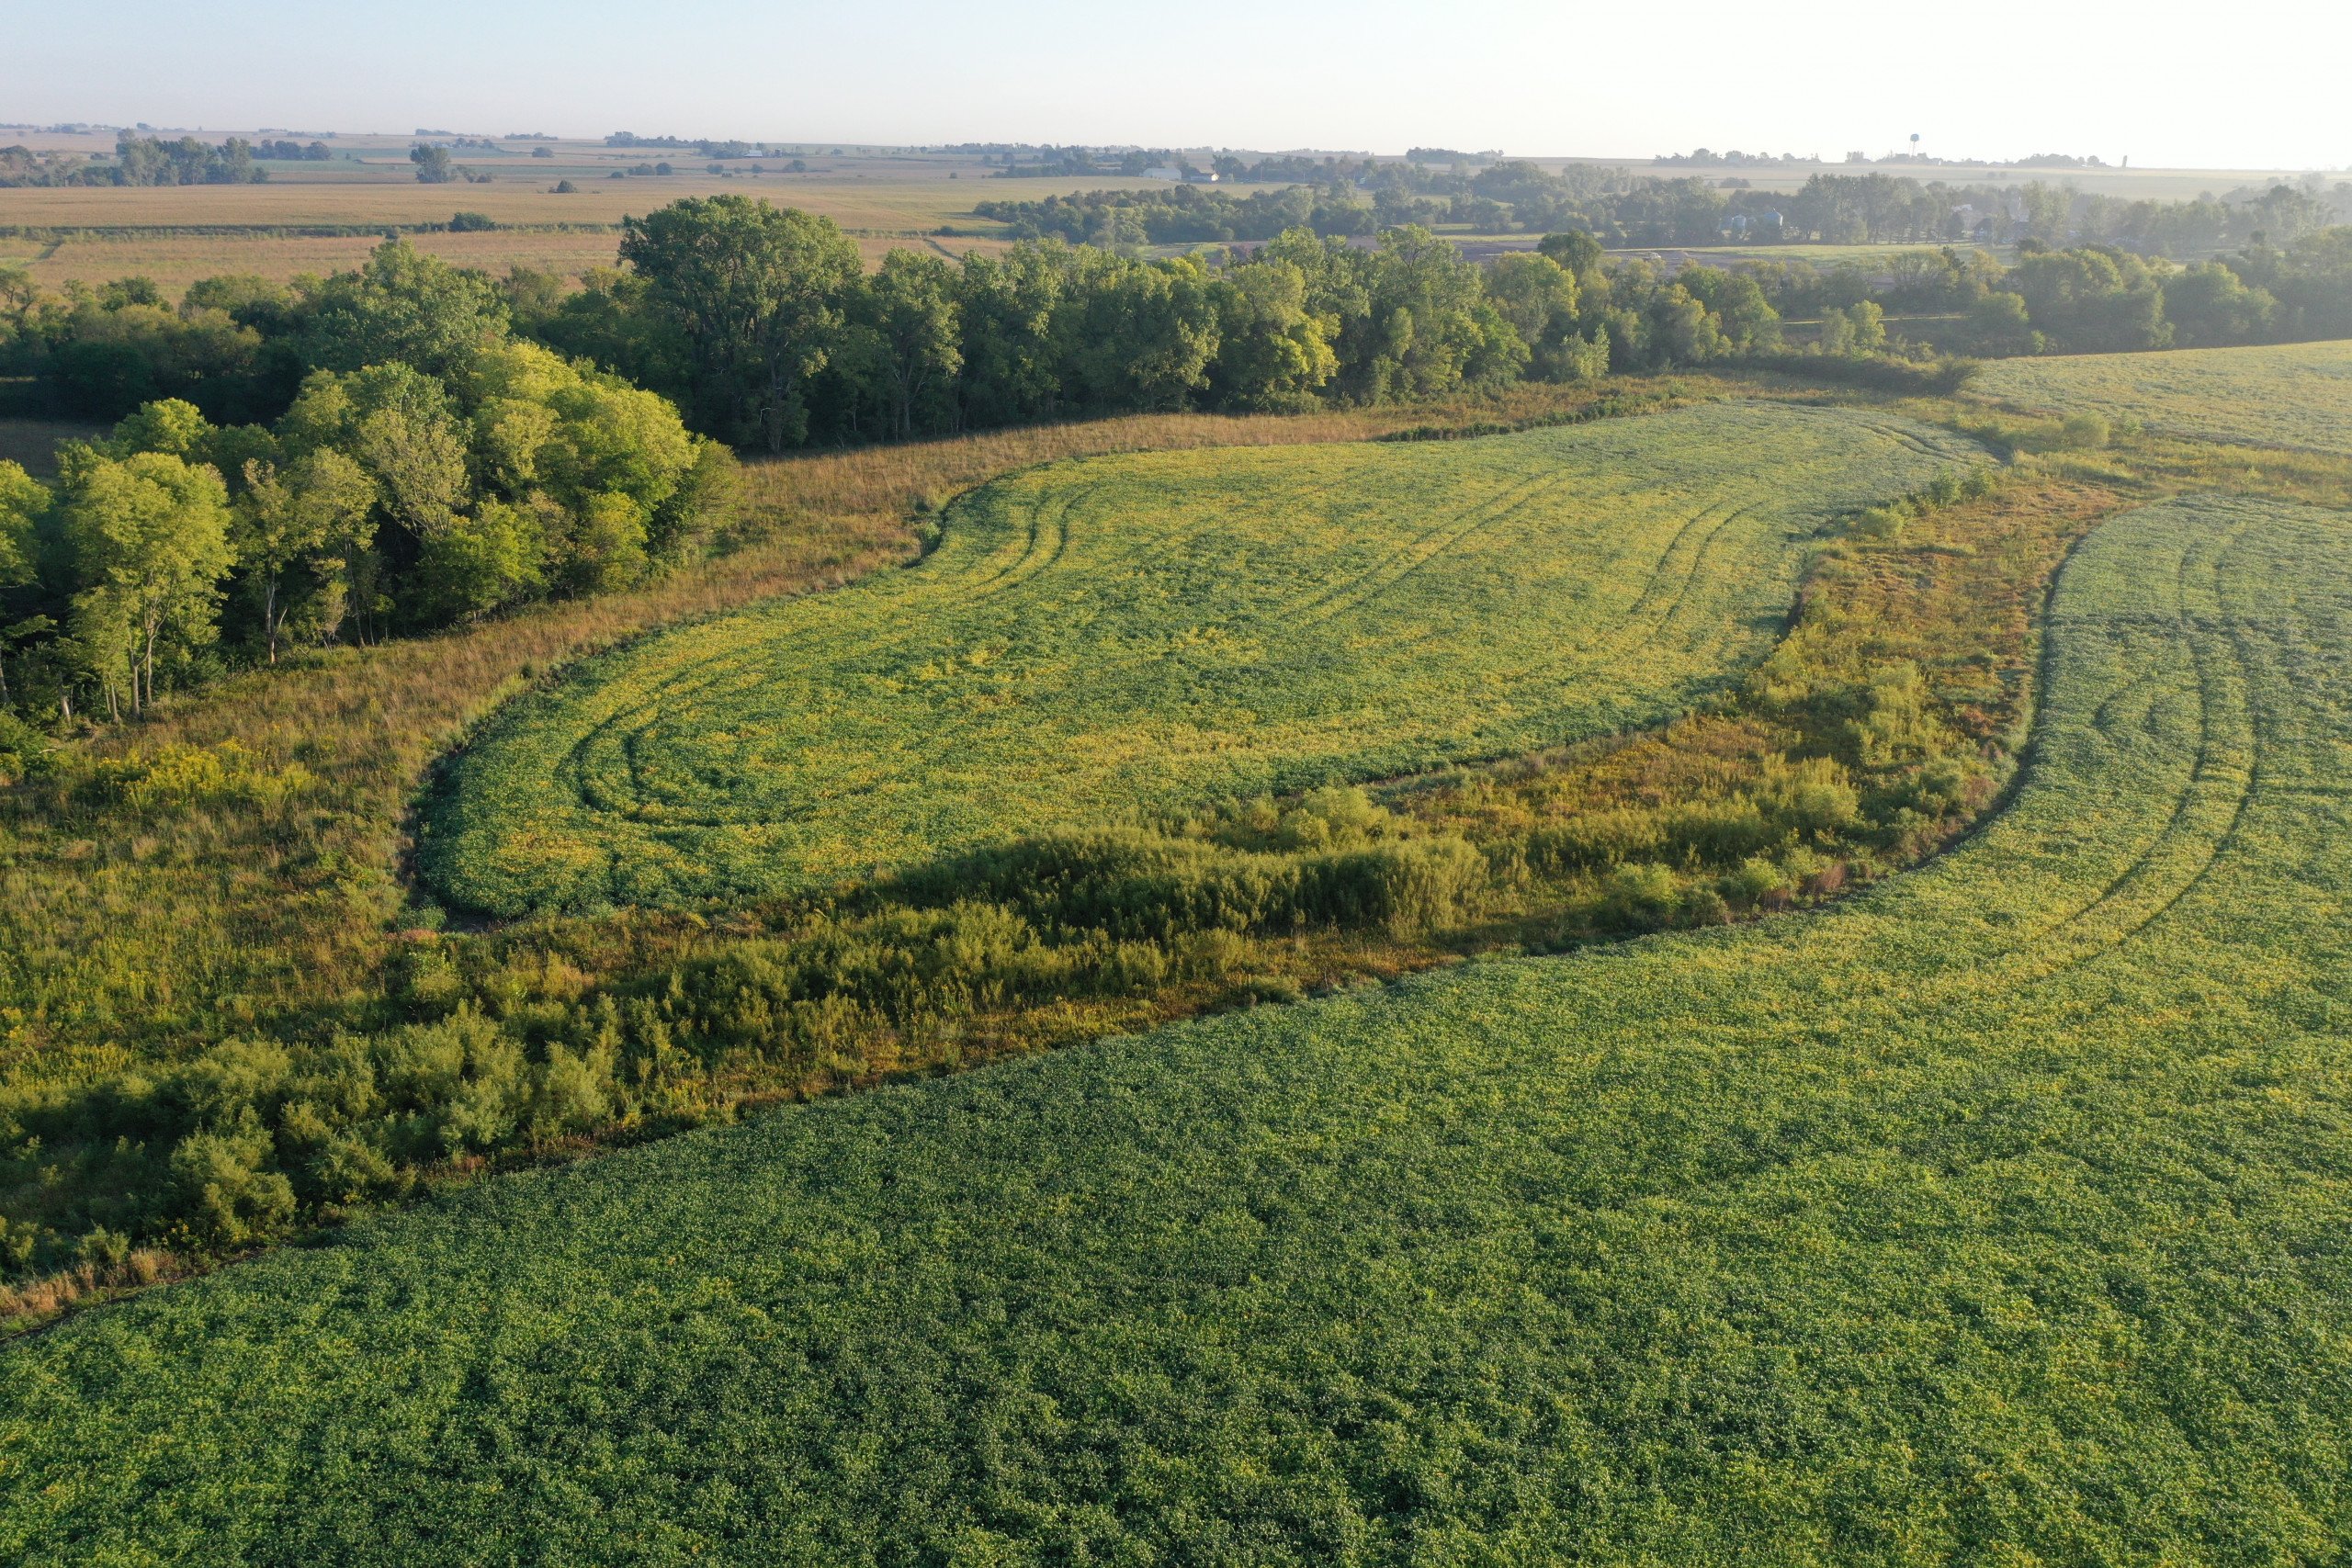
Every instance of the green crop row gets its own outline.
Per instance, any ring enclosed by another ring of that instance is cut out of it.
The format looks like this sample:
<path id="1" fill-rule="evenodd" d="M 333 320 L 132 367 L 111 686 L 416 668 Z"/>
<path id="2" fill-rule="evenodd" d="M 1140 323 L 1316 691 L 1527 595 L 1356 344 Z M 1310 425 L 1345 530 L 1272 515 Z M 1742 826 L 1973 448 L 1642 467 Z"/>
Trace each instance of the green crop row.
<path id="1" fill-rule="evenodd" d="M 2060 577 L 2050 621 L 2045 701 L 2016 805 L 1952 855 L 1813 917 L 1667 935 L 1557 959 L 1487 961 L 1380 991 L 1220 1017 L 970 1074 L 817 1103 L 560 1170 L 520 1176 L 61 1325 L 0 1356 L 0 1554 L 12 1561 L 1012 1562 L 2322 1562 L 2352 1536 L 2352 806 L 2342 783 L 2352 749 L 2352 517 L 2282 504 L 2202 501 L 2144 508 L 2092 534 Z"/>
<path id="2" fill-rule="evenodd" d="M 2120 423 L 2135 421 L 2191 437 L 2342 454 L 2352 453 L 2352 342 L 2324 342 L 2284 345 L 2008 360 L 1988 366 L 1972 384 L 1977 392 L 2021 406 Z"/>
<path id="3" fill-rule="evenodd" d="M 455 761 L 429 809 L 420 854 L 428 881 L 455 904 L 502 915 L 803 891 L 1021 834 L 1242 795 L 1410 773 L 1653 724 L 1722 689 L 1770 649 L 1815 536 L 1837 519 L 1982 460 L 1968 442 L 1867 412 L 1749 402 L 1458 443 L 1125 456 L 1055 466 L 1002 479 L 953 506 L 939 547 L 914 570 L 667 633 L 588 665 L 548 693 L 514 705 Z"/>

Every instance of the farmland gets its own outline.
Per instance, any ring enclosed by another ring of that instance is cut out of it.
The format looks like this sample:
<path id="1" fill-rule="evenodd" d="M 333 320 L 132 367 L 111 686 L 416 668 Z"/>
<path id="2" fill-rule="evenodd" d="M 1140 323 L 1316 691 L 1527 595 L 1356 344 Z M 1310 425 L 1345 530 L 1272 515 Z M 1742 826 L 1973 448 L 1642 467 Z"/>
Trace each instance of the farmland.
<path id="1" fill-rule="evenodd" d="M 1653 724 L 1690 705 L 1770 649 L 1813 536 L 1841 513 L 1894 498 L 1975 457 L 1970 446 L 1884 417 L 1764 404 L 1726 404 L 1634 420 L 1454 443 L 1109 458 L 1004 479 L 950 508 L 940 547 L 918 568 L 849 591 L 674 631 L 604 660 L 503 717 L 458 760 L 431 818 L 424 863 L 437 889 L 465 907 L 510 915 L 538 908 L 679 902 L 804 889 L 1010 835 L 1134 811 L 1420 771 Z"/>
<path id="2" fill-rule="evenodd" d="M 1994 209 L 2029 240 L 2008 266 L 1940 249 L 1952 194 L 1859 171 L 1783 197 L 1712 171 L 1657 187 L 1556 187 L 1509 163 L 1147 202 L 1026 202 L 1112 177 L 979 184 L 1004 158 L 442 136 L 472 169 L 408 158 L 407 138 L 341 139 L 249 176 L 244 149 L 126 141 L 117 165 L 0 155 L 0 262 L 55 283 L 146 273 L 50 299 L 0 286 L 0 1562 L 2329 1562 L 2352 1540 L 2352 460 L 2338 344 L 2187 355 L 2113 351 L 2352 328 L 2324 179 L 2172 213 L 2051 187 Z M 1801 245 L 1611 248 L 1781 206 Z M 630 276 L 496 277 L 509 264 L 587 268 L 678 195 Z M 1984 368 L 1876 333 L 1939 322 L 1967 353 L 2114 352 Z M 1057 238 L 969 267 L 973 202 Z M 171 309 L 181 284 L 220 272 L 361 270 L 288 291 L 225 279 Z M 1295 227 L 1246 254 L 1163 254 Z M 2130 254 L 2235 258 L 2193 276 Z"/>
<path id="3" fill-rule="evenodd" d="M 2045 411 L 2098 413 L 2112 421 L 2137 420 L 2173 433 L 2205 439 L 2344 454 L 2352 453 L 2352 342 L 2322 343 L 2004 361 L 1989 367 L 1974 383 L 1977 392 L 2012 404 Z"/>
<path id="4" fill-rule="evenodd" d="M 446 222 L 454 209 L 480 210 L 500 222 L 520 224 L 573 222 L 615 223 L 686 196 L 741 190 L 834 219 L 845 228 L 914 231 L 968 216 L 973 200 L 1003 191 L 974 181 L 775 174 L 728 178 L 686 173 L 673 176 L 585 180 L 574 193 L 554 194 L 551 178 L 471 185 L 271 183 L 255 186 L 27 188 L 0 190 L 0 225 L 51 229 L 371 226 Z M 1026 179 L 1018 183 L 1023 196 L 1061 193 L 1080 183 Z"/>
<path id="5" fill-rule="evenodd" d="M 956 493 L 1009 469 L 1092 454 L 1349 441 L 1411 427 L 1572 412 L 1591 393 L 1530 386 L 1508 399 L 1289 416 L 1155 416 L 1024 430 L 754 464 L 748 468 L 740 548 L 638 592 L 553 604 L 449 635 L 333 650 L 240 679 L 103 747 L 83 767 L 170 748 L 241 749 L 269 773 L 300 761 L 317 780 L 304 809 L 289 818 L 229 799 L 160 824 L 69 787 L 54 797 L 20 790 L 0 796 L 0 866 L 11 897 L 0 902 L 0 1078 L 14 1086 L 84 1082 L 269 1019 L 349 1007 L 379 991 L 406 897 L 397 870 L 409 852 L 405 814 L 437 757 L 542 671 L 667 624 L 734 612 L 765 598 L 839 584 L 913 550 L 908 518 L 928 495 Z M 52 435 L 89 434 L 82 428 L 0 422 L 0 433 L 36 459 Z"/>
<path id="6" fill-rule="evenodd" d="M 93 282 L 128 276 L 145 276 L 174 295 L 201 278 L 231 275 L 254 276 L 283 283 L 304 274 L 322 275 L 359 265 L 380 241 L 380 233 L 320 234 L 290 230 L 237 229 L 208 233 L 130 229 L 70 233 L 36 240 L 0 240 L 0 265 L 17 262 L 33 282 L 59 290 L 71 281 Z M 414 248 L 457 265 L 480 268 L 499 276 L 516 265 L 570 276 L 616 265 L 620 234 L 616 222 L 414 234 Z M 950 256 L 1002 250 L 1010 243 L 989 236 L 869 232 L 851 235 L 869 268 L 894 248 Z"/>
<path id="7" fill-rule="evenodd" d="M 486 185 L 420 185 L 401 174 L 395 181 L 357 178 L 346 164 L 322 165 L 339 176 L 240 186 L 0 188 L 0 266 L 20 265 L 43 288 L 144 275 L 175 294 L 200 277 L 243 273 L 278 280 L 356 265 L 389 227 L 411 231 L 417 247 L 455 263 L 500 274 L 516 265 L 570 274 L 615 264 L 621 221 L 684 197 L 743 191 L 832 219 L 855 238 L 870 266 L 893 246 L 954 255 L 1001 247 L 997 226 L 972 217 L 971 205 L 990 191 L 976 160 L 963 160 L 956 181 L 945 177 L 955 160 L 930 160 L 908 167 L 886 159 L 814 159 L 808 174 L 765 173 L 712 176 L 697 169 L 671 176 L 611 179 L 601 151 L 588 165 L 527 163 Z M 1023 196 L 1066 195 L 1102 180 L 1020 181 Z M 434 232 L 458 210 L 481 213 L 500 227 L 474 231 Z M 579 188 L 559 194 L 552 187 L 566 174 Z"/>
<path id="8" fill-rule="evenodd" d="M 2057 583 L 2035 752 L 2014 807 L 1953 855 L 1815 918 L 1661 937 L 1563 959 L 1488 961 L 1395 987 L 1204 1021 L 979 1073 L 808 1106 L 568 1169 L 518 1178 L 63 1325 L 0 1359 L 0 1544 L 17 1560 L 477 1561 L 565 1551 L 604 1559 L 1396 1562 L 1473 1549 L 1488 1562 L 1553 1561 L 1566 1540 L 1597 1561 L 2324 1560 L 2352 1527 L 2346 1475 L 2352 1078 L 2344 1064 L 2352 702 L 2336 657 L 2352 627 L 2352 520 L 2285 503 L 2192 499 L 2143 508 L 2093 532 Z"/>

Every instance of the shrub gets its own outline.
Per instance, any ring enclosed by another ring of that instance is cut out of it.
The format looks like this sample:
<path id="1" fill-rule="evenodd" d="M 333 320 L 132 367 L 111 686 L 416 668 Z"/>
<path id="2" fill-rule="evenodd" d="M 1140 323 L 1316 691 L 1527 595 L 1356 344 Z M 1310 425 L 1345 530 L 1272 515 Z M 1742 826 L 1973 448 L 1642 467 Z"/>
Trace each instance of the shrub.
<path id="1" fill-rule="evenodd" d="M 1450 836 L 1388 843 L 1313 858 L 1306 864 L 1293 912 L 1300 923 L 1326 923 L 1351 929 L 1378 928 L 1398 936 L 1409 936 L 1454 922 L 1476 907 L 1488 882 L 1487 862 L 1467 840 Z"/>
<path id="2" fill-rule="evenodd" d="M 2109 445 L 2114 432 L 2109 422 L 2103 414 L 2086 411 L 2068 415 L 2062 423 L 2060 442 L 2064 448 L 2080 450 L 2103 448 Z"/>
<path id="3" fill-rule="evenodd" d="M 1752 856 L 1718 879 L 1716 886 L 1721 896 L 1731 904 L 1746 907 L 1761 906 L 1787 891 L 1787 878 L 1782 867 L 1768 856 Z"/>
<path id="4" fill-rule="evenodd" d="M 193 1134 L 180 1141 L 169 1156 L 169 1168 L 177 1200 L 177 1211 L 191 1237 L 202 1245 L 232 1248 L 269 1236 L 292 1219 L 296 1200 L 286 1176 L 267 1168 L 272 1141 L 251 1118 L 232 1128 Z"/>
<path id="5" fill-rule="evenodd" d="M 1599 914 L 1605 927 L 1623 931 L 1651 931 L 1662 930 L 1672 924 L 1682 901 L 1681 886 L 1668 867 L 1654 863 L 1636 863 L 1615 866 L 1604 879 Z"/>
<path id="6" fill-rule="evenodd" d="M 47 772 L 51 759 L 51 748 L 47 738 L 11 711 L 0 707 L 0 788 Z"/>
<path id="7" fill-rule="evenodd" d="M 224 741 L 215 748 L 170 744 L 152 753 L 133 752 L 122 758 L 101 760 L 91 777 L 100 793 L 139 812 L 201 806 L 248 806 L 274 813 L 317 784 L 316 777 L 299 761 L 270 768 L 236 741 Z"/>

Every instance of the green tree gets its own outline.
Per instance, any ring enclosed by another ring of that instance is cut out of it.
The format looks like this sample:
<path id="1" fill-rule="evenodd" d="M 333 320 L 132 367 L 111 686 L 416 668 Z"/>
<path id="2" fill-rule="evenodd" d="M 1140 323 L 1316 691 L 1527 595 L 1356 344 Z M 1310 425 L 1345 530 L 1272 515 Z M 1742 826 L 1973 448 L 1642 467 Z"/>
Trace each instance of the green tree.
<path id="1" fill-rule="evenodd" d="M 2079 352 L 2118 352 L 2166 346 L 2173 333 L 2165 320 L 2162 285 L 2141 258 L 2103 245 L 2021 254 L 2008 279 L 2010 287 L 2025 299 L 2033 325 L 2064 348 Z"/>
<path id="2" fill-rule="evenodd" d="M 486 499 L 471 516 L 452 516 L 423 539 L 417 560 L 414 613 L 434 622 L 474 617 L 535 592 L 543 585 L 547 543 L 540 527 L 543 518 L 537 509 Z"/>
<path id="3" fill-rule="evenodd" d="M 1062 394 L 1060 359 L 1053 324 L 1064 290 L 1068 248 L 1054 243 L 1025 243 L 996 257 L 967 256 L 959 282 L 964 369 L 960 388 L 967 423 L 980 426 L 999 425 L 1047 417 L 1058 409 Z"/>
<path id="4" fill-rule="evenodd" d="M 1191 257 L 1143 264 L 1097 250 L 1083 250 L 1055 326 L 1063 346 L 1065 389 L 1091 412 L 1182 410 L 1207 382 L 1207 368 L 1217 349 L 1216 313 L 1204 267 Z"/>
<path id="5" fill-rule="evenodd" d="M 13 461 L 0 460 L 0 589 L 29 585 L 37 581 L 37 532 L 53 500 L 50 490 Z M 53 623 L 47 615 L 35 615 L 0 627 L 0 712 L 5 712 L 9 696 L 6 658 L 16 646 L 53 629 Z"/>
<path id="6" fill-rule="evenodd" d="M 806 438 L 809 379 L 821 370 L 843 321 L 843 307 L 863 276 L 857 249 L 831 220 L 775 208 L 764 200 L 730 195 L 683 200 L 626 222 L 620 258 L 646 280 L 648 308 L 675 332 L 686 353 L 685 395 L 697 425 L 778 453 Z"/>
<path id="7" fill-rule="evenodd" d="M 69 455 L 62 477 L 62 535 L 72 558 L 76 591 L 72 601 L 74 633 L 89 670 L 107 692 L 110 713 L 119 713 L 119 694 L 126 694 L 132 711 L 141 711 L 153 698 L 158 649 L 198 647 L 215 638 L 220 581 L 232 566 L 226 488 L 217 471 L 161 453 L 140 453 L 118 459 L 87 450 Z"/>
<path id="8" fill-rule="evenodd" d="M 627 586 L 641 578 L 648 563 L 649 518 L 646 510 L 620 491 L 609 491 L 587 496 L 574 515 L 573 535 L 564 570 L 565 586 L 582 594 L 608 592 Z"/>
<path id="9" fill-rule="evenodd" d="M 377 485 L 379 503 L 387 516 L 412 536 L 423 537 L 463 510 L 470 494 L 466 434 L 443 384 L 408 366 L 396 363 L 373 366 L 345 376 L 314 372 L 279 424 L 279 434 L 288 451 L 298 455 L 320 446 L 334 446 L 356 459 Z"/>
<path id="10" fill-rule="evenodd" d="M 2217 262 L 2195 265 L 2163 282 L 2164 311 L 2182 344 L 2195 347 L 2255 342 L 2267 334 L 2278 311 L 2278 302 L 2265 288 L 2248 288 L 2233 270 Z"/>
<path id="11" fill-rule="evenodd" d="M 357 462 L 331 447 L 316 447 L 300 457 L 282 470 L 257 460 L 248 468 L 246 492 L 232 508 L 232 547 L 259 605 L 268 660 L 275 663 L 286 614 L 288 572 L 298 563 L 308 563 L 332 601 L 316 618 L 330 637 L 341 618 L 346 588 L 342 581 L 350 556 L 373 542 L 369 517 L 377 498 L 377 486 Z"/>
<path id="12" fill-rule="evenodd" d="M 1559 265 L 1581 285 L 1587 285 L 1600 274 L 1605 252 L 1600 242 L 1593 234 L 1580 231 L 1566 231 L 1544 235 L 1538 243 L 1538 253 Z"/>
<path id="13" fill-rule="evenodd" d="M 1484 276 L 1453 246 L 1420 226 L 1409 225 L 1385 232 L 1364 275 L 1368 308 L 1353 332 L 1343 322 L 1341 340 L 1342 377 L 1348 391 L 1365 401 L 1440 395 L 1467 386 L 1493 385 L 1517 378 L 1530 360 L 1530 348 L 1486 297 Z"/>
<path id="14" fill-rule="evenodd" d="M 1577 333 L 1581 310 L 1581 292 L 1576 276 L 1561 263 L 1545 254 L 1512 253 L 1498 258 L 1487 272 L 1487 290 L 1496 308 L 1532 349 L 1532 373 L 1546 380 L 1566 381 L 1583 378 L 1605 367 L 1605 359 L 1596 366 L 1590 344 Z"/>
<path id="15" fill-rule="evenodd" d="M 1823 310 L 1818 345 L 1822 353 L 1860 358 L 1883 350 L 1886 341 L 1883 310 L 1875 301 L 1864 300 L 1842 309 L 1833 308 Z"/>
<path id="16" fill-rule="evenodd" d="M 473 405 L 472 468 L 484 485 L 519 504 L 548 497 L 574 521 L 571 526 L 547 530 L 552 552 L 565 536 L 584 540 L 596 531 L 584 526 L 601 496 L 625 498 L 638 520 L 638 564 L 647 548 L 673 555 L 699 531 L 709 511 L 722 501 L 730 457 L 722 447 L 688 433 L 670 401 L 622 379 L 568 363 L 538 344 L 513 343 L 482 354 L 459 388 L 461 399 Z M 616 570 L 607 567 L 589 575 L 610 586 Z"/>
<path id="17" fill-rule="evenodd" d="M 508 305 L 498 285 L 486 276 L 417 252 L 405 240 L 391 239 L 378 246 L 362 267 L 328 277 L 309 299 L 299 344 L 305 365 L 341 372 L 396 362 L 442 378 L 459 373 L 478 351 L 504 340 L 509 331 Z"/>
<path id="18" fill-rule="evenodd" d="M 449 151 L 445 147 L 419 143 L 412 146 L 409 155 L 417 182 L 427 184 L 452 183 L 459 177 L 459 172 L 453 163 Z"/>
<path id="19" fill-rule="evenodd" d="M 1676 282 L 1710 311 L 1729 352 L 1741 353 L 1776 348 L 1781 341 L 1781 320 L 1756 280 L 1746 274 L 1702 266 L 1687 266 L 1676 275 Z"/>
<path id="20" fill-rule="evenodd" d="M 1977 352 L 1996 356 L 2039 354 L 2044 345 L 2044 335 L 2033 328 L 2025 299 L 2012 291 L 1997 290 L 1986 293 L 1971 309 L 1969 316 L 1969 340 Z"/>
<path id="21" fill-rule="evenodd" d="M 0 588 L 26 585 L 34 581 L 35 529 L 51 502 L 51 491 L 13 461 L 0 460 Z"/>
<path id="22" fill-rule="evenodd" d="M 1307 310 L 1306 277 L 1296 265 L 1278 258 L 1266 258 L 1229 268 L 1213 288 L 1218 320 L 1219 347 L 1210 373 L 1215 400 L 1222 407 L 1278 412 L 1311 407 L 1337 370 L 1337 356 L 1329 342 L 1337 321 Z"/>
<path id="23" fill-rule="evenodd" d="M 944 259 L 893 249 L 860 296 L 857 321 L 870 343 L 869 357 L 884 390 L 894 437 L 910 438 L 919 427 L 933 428 L 951 402 L 954 381 L 962 366 L 960 307 L 956 271 Z"/>
<path id="24" fill-rule="evenodd" d="M 213 432 L 213 427 L 196 405 L 182 400 L 173 399 L 147 402 L 118 423 L 106 446 L 118 457 L 139 452 L 161 453 L 187 459 L 198 453 Z"/>

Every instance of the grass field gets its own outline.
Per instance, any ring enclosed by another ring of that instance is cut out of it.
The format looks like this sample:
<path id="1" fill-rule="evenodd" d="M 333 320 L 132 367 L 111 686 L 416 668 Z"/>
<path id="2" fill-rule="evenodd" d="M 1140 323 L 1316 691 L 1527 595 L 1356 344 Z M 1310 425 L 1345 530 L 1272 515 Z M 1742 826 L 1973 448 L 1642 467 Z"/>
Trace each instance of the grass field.
<path id="1" fill-rule="evenodd" d="M 52 791 L 0 794 L 0 1085 L 82 1083 L 290 1015 L 311 1017 L 380 993 L 403 920 L 406 813 L 434 761 L 488 713 L 546 671 L 665 624 L 738 610 L 771 596 L 834 585 L 911 551 L 910 512 L 928 494 L 954 494 L 1011 469 L 1088 454 L 1346 441 L 1419 425 L 1533 417 L 1576 408 L 1591 391 L 1529 385 L 1502 399 L 1288 416 L 1143 416 L 752 463 L 745 469 L 746 547 L 635 592 L 548 604 L 450 634 L 335 651 L 235 679 L 166 709 L 76 758 Z M 227 800 L 159 822 L 80 786 L 99 759 L 171 748 L 240 746 L 267 771 L 300 761 L 318 781 L 291 816 Z"/>
<path id="2" fill-rule="evenodd" d="M 1973 391 L 2017 406 L 2071 413 L 2089 411 L 2117 421 L 2133 419 L 2178 434 L 2222 441 L 2352 455 L 2352 341 L 2278 345 L 1997 361 L 1987 366 L 1973 385 Z"/>
<path id="3" fill-rule="evenodd" d="M 676 630 L 595 665 L 504 716 L 460 757 L 431 815 L 422 862 L 436 889 L 463 907 L 512 916 L 536 908 L 675 903 L 805 889 L 984 841 L 1129 811 L 1403 773 L 1637 728 L 1683 711 L 1766 653 L 1782 624 L 1811 540 L 1838 512 L 1893 498 L 1976 456 L 1968 444 L 1880 416 L 1753 402 L 1458 443 L 1107 458 L 1004 479 L 951 509 L 940 549 L 919 567 L 832 595 Z"/>
<path id="4" fill-rule="evenodd" d="M 2352 629 L 2352 519 L 2281 504 L 2188 501 L 2132 513 L 2091 535 L 2059 581 L 2036 750 L 2016 805 L 1957 853 L 1816 917 L 1648 940 L 1564 959 L 1493 961 L 1383 990 L 1229 1016 L 954 1078 L 806 1107 L 571 1168 L 519 1178 L 67 1323 L 0 1356 L 0 1551 L 18 1561 L 1039 1562 L 2321 1562 L 2352 1535 L 2352 1074 L 2340 1045 L 2352 1013 L 2351 695 L 2336 656 Z"/>

